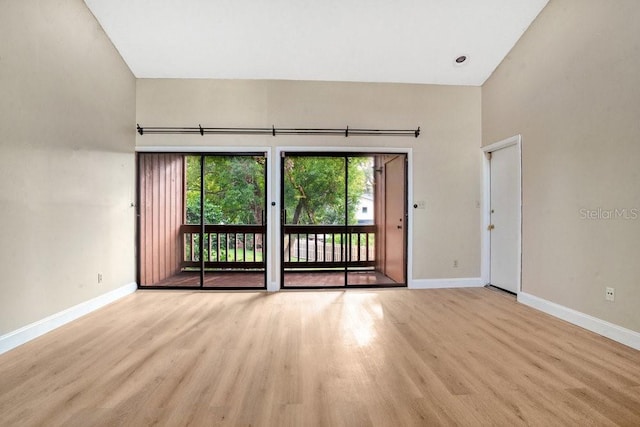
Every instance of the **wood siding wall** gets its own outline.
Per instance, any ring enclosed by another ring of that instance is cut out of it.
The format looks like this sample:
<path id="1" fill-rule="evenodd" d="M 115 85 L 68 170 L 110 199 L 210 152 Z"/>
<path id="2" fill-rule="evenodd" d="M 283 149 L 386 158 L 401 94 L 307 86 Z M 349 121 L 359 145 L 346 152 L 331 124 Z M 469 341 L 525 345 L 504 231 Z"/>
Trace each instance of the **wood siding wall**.
<path id="1" fill-rule="evenodd" d="M 386 228 L 385 187 L 384 165 L 387 157 L 383 155 L 376 155 L 374 158 L 374 220 L 376 228 L 375 247 L 375 267 L 378 272 L 384 273 L 385 259 L 385 236 Z"/>
<path id="2" fill-rule="evenodd" d="M 153 285 L 180 272 L 181 263 L 183 255 L 180 230 L 184 219 L 184 156 L 173 154 L 157 154 L 139 153 L 140 230 L 139 254 L 140 264 L 140 285 Z"/>

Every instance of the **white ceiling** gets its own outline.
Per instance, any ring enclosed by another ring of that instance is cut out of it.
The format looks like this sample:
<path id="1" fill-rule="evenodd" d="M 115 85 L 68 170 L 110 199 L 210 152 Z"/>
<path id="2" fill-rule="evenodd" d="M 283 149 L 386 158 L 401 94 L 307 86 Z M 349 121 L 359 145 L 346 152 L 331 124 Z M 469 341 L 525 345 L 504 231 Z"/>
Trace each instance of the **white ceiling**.
<path id="1" fill-rule="evenodd" d="M 549 0 L 84 0 L 137 78 L 186 78 L 265 79 L 384 82 L 465 85 L 482 85 Z M 461 54 L 469 59 L 461 66 L 454 61 Z"/>

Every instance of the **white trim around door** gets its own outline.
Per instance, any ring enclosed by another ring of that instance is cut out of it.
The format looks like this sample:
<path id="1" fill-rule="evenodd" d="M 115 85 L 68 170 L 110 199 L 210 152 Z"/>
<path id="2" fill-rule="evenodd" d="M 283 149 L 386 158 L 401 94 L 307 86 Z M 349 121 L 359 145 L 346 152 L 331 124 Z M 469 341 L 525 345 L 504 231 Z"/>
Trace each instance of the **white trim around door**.
<path id="1" fill-rule="evenodd" d="M 518 199 L 520 202 L 517 221 L 519 225 L 517 238 L 518 244 L 517 267 L 517 294 L 522 291 L 521 283 L 522 271 L 522 162 L 521 135 L 514 136 L 492 144 L 482 147 L 483 157 L 483 179 L 481 227 L 482 232 L 481 251 L 481 276 L 484 283 L 489 285 L 491 278 L 491 258 L 490 232 L 489 227 L 490 223 L 491 195 L 491 184 L 490 180 L 491 164 L 489 153 L 514 145 L 517 147 L 519 163 L 518 166 Z"/>

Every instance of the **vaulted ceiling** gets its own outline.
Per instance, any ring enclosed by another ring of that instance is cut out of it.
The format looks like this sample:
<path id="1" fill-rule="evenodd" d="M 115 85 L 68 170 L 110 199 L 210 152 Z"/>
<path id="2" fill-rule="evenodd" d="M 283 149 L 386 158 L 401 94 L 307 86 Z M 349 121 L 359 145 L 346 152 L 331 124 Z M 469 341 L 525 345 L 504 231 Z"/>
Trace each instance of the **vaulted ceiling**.
<path id="1" fill-rule="evenodd" d="M 185 78 L 264 79 L 387 82 L 480 86 L 488 78 L 549 0 L 84 0 L 135 75 L 140 78 Z M 458 65 L 455 59 L 465 55 L 467 60 Z"/>

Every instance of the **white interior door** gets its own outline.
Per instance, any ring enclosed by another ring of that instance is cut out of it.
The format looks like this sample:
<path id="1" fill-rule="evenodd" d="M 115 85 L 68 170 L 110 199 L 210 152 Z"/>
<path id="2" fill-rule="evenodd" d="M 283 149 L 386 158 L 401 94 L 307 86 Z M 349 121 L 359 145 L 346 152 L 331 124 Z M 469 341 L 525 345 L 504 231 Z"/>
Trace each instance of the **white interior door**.
<path id="1" fill-rule="evenodd" d="M 515 293 L 519 292 L 520 224 L 520 211 L 521 207 L 520 192 L 520 160 L 519 147 L 514 144 L 491 152 L 490 170 L 490 283 L 494 286 Z"/>

